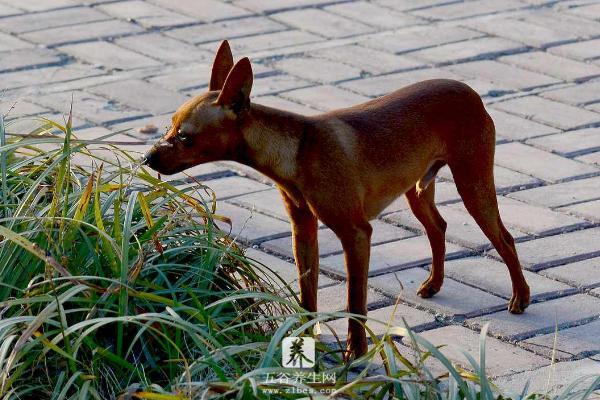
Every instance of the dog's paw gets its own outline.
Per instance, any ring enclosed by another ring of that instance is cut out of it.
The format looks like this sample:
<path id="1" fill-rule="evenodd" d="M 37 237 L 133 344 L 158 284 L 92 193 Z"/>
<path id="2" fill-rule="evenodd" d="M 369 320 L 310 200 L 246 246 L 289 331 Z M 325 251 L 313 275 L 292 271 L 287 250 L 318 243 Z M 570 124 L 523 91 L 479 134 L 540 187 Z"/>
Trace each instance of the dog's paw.
<path id="1" fill-rule="evenodd" d="M 362 326 L 357 326 L 353 324 L 349 327 L 347 343 L 347 347 L 344 356 L 344 361 L 349 361 L 353 359 L 357 359 L 365 354 L 368 350 L 368 343 L 365 330 Z M 354 322 L 352 319 L 350 322 Z"/>
<path id="2" fill-rule="evenodd" d="M 440 291 L 441 287 L 441 283 L 438 283 L 428 280 L 422 284 L 417 292 L 418 295 L 423 298 L 430 298 Z"/>
<path id="3" fill-rule="evenodd" d="M 530 303 L 530 297 L 528 292 L 520 295 L 515 293 L 511 298 L 508 307 L 508 312 L 515 314 L 522 314 Z"/>

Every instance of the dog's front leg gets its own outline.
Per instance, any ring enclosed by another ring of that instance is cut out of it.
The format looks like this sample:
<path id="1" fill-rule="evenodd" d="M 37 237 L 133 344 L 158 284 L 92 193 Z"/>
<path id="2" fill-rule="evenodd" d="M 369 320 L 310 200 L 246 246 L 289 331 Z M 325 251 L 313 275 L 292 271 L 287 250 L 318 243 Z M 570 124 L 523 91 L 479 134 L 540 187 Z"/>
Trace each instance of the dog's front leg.
<path id="1" fill-rule="evenodd" d="M 285 191 L 280 190 L 287 210 L 291 220 L 292 228 L 293 250 L 295 260 L 298 271 L 299 279 L 301 306 L 311 312 L 317 312 L 317 294 L 318 284 L 319 262 L 317 235 L 318 224 L 317 219 L 306 204 L 299 204 L 292 199 Z"/>
<path id="2" fill-rule="evenodd" d="M 352 226 L 346 226 L 335 230 L 341 241 L 344 250 L 347 274 L 347 311 L 351 313 L 367 316 L 367 285 L 370 251 L 370 243 L 372 228 L 370 224 L 366 221 L 361 224 Z M 368 346 L 364 327 L 360 322 L 354 319 L 350 319 L 348 327 L 348 343 L 345 358 L 348 359 L 353 355 L 359 357 L 366 353 Z"/>

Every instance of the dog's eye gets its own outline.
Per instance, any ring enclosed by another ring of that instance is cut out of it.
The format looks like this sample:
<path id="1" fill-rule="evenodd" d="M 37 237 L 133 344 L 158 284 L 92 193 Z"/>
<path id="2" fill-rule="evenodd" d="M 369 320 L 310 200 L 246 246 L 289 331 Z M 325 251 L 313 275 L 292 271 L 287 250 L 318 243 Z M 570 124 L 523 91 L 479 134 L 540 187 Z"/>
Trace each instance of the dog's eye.
<path id="1" fill-rule="evenodd" d="M 178 139 L 182 144 L 187 145 L 191 144 L 192 141 L 190 136 L 189 136 L 185 134 L 179 133 L 177 136 Z"/>

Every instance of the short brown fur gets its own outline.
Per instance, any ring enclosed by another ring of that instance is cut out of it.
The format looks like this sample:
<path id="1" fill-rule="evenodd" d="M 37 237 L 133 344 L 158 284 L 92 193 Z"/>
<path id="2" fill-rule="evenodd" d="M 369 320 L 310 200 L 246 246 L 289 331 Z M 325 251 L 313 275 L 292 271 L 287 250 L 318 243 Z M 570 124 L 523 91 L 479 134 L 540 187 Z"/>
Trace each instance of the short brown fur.
<path id="1" fill-rule="evenodd" d="M 163 174 L 172 174 L 201 163 L 219 160 L 233 160 L 255 168 L 276 182 L 292 222 L 293 249 L 299 276 L 302 307 L 313 312 L 317 310 L 317 290 L 319 263 L 317 237 L 318 219 L 334 231 L 341 241 L 345 255 L 347 278 L 347 311 L 366 316 L 367 282 L 372 227 L 369 222 L 397 197 L 404 194 L 412 211 L 425 228 L 432 250 L 432 265 L 430 275 L 417 292 L 422 297 L 431 297 L 440 290 L 444 276 L 445 241 L 446 223 L 434 204 L 435 174 L 446 164 L 450 167 L 459 193 L 467 209 L 498 251 L 508 267 L 513 287 L 513 294 L 508 306 L 509 312 L 522 313 L 530 302 L 530 291 L 522 272 L 512 237 L 500 219 L 495 192 L 493 169 L 495 142 L 494 124 L 477 93 L 462 82 L 441 79 L 419 82 L 363 104 L 310 117 L 251 103 L 252 72 L 249 60 L 245 57 L 233 66 L 229 46 L 226 40 L 217 51 L 209 91 L 185 103 L 173 116 L 173 126 L 146 156 L 146 164 Z M 350 320 L 347 356 L 364 354 L 368 348 L 365 332 L 360 322 Z"/>

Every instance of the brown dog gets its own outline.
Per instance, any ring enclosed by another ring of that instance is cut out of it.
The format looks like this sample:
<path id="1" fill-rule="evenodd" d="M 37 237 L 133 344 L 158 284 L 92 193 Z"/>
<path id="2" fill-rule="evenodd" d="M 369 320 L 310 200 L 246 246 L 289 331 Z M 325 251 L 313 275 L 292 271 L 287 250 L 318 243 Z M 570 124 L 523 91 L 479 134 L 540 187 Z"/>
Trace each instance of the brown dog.
<path id="1" fill-rule="evenodd" d="M 184 103 L 173 116 L 171 129 L 146 155 L 145 163 L 160 173 L 173 174 L 198 164 L 219 160 L 233 160 L 255 168 L 277 183 L 292 222 L 293 248 L 299 275 L 302 307 L 316 312 L 319 263 L 317 243 L 317 218 L 333 230 L 340 239 L 344 249 L 347 275 L 347 312 L 366 315 L 367 281 L 372 227 L 369 222 L 397 197 L 404 194 L 413 213 L 424 226 L 431 245 L 433 259 L 430 276 L 420 287 L 418 294 L 424 298 L 431 297 L 440 290 L 444 276 L 445 240 L 446 223 L 436 208 L 434 201 L 435 175 L 446 163 L 451 169 L 458 190 L 467 209 L 496 248 L 508 267 L 513 287 L 513 294 L 508 306 L 509 312 L 522 313 L 530 302 L 530 292 L 522 272 L 512 237 L 500 219 L 494 185 L 493 166 L 495 139 L 494 125 L 477 93 L 461 82 L 450 80 L 431 80 L 417 83 L 363 104 L 310 117 L 251 103 L 250 97 L 253 75 L 248 57 L 234 64 L 229 45 L 225 40 L 217 51 L 208 92 Z M 359 322 L 350 320 L 347 355 L 362 355 L 368 349 L 365 331 Z"/>

